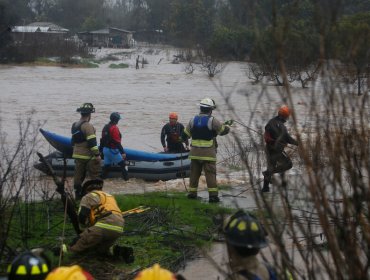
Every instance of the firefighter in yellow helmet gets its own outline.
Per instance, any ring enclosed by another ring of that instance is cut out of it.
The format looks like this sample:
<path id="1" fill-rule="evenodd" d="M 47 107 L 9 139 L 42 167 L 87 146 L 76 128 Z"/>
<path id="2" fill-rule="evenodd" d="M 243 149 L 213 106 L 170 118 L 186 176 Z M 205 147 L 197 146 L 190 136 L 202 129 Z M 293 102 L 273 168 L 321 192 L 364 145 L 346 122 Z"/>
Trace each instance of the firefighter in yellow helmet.
<path id="1" fill-rule="evenodd" d="M 183 135 L 183 140 L 190 138 L 192 138 L 189 157 L 191 161 L 190 179 L 189 184 L 190 190 L 188 196 L 189 199 L 196 199 L 199 180 L 202 170 L 204 171 L 206 179 L 209 195 L 209 203 L 219 202 L 218 191 L 216 177 L 216 153 L 217 146 L 216 137 L 225 135 L 229 133 L 231 122 L 222 123 L 211 115 L 216 106 L 214 100 L 207 98 L 203 98 L 199 104 L 200 109 L 200 113 L 192 118 L 191 119 L 185 129 Z"/>
<path id="2" fill-rule="evenodd" d="M 8 280 L 44 280 L 47 275 L 49 271 L 49 265 L 45 259 L 29 251 L 26 251 L 15 258 L 9 266 L 7 271 L 8 275 Z"/>
<path id="3" fill-rule="evenodd" d="M 170 271 L 163 268 L 161 268 L 159 264 L 154 264 L 153 266 L 143 270 L 137 274 L 134 280 L 185 280 L 185 278 L 181 275 L 176 275 Z"/>
<path id="4" fill-rule="evenodd" d="M 75 160 L 74 185 L 76 199 L 81 199 L 82 184 L 87 174 L 92 179 L 97 179 L 101 174 L 101 158 L 97 143 L 96 132 L 94 126 L 90 123 L 91 113 L 95 112 L 94 106 L 90 103 L 85 103 L 80 107 L 76 109 L 81 115 L 80 120 L 74 123 L 73 124 L 71 130 L 72 136 L 73 154 L 72 156 Z"/>
<path id="5" fill-rule="evenodd" d="M 122 257 L 126 263 L 132 263 L 134 260 L 133 250 L 131 247 L 127 247 L 115 245 L 111 253 L 110 249 L 118 238 L 122 235 L 123 231 L 124 221 L 122 213 L 115 200 L 114 196 L 102 191 L 104 181 L 100 179 L 85 181 L 82 189 L 82 197 L 78 213 L 79 222 L 83 226 L 87 227 L 80 235 L 76 242 L 70 246 L 63 245 L 63 253 L 81 253 L 94 250 L 93 252 L 100 255 L 110 255 L 110 253 L 117 257 Z"/>
<path id="6" fill-rule="evenodd" d="M 49 273 L 45 280 L 94 280 L 94 277 L 88 272 L 84 270 L 79 266 L 77 265 L 66 267 L 68 266 L 64 266 L 56 268 Z"/>

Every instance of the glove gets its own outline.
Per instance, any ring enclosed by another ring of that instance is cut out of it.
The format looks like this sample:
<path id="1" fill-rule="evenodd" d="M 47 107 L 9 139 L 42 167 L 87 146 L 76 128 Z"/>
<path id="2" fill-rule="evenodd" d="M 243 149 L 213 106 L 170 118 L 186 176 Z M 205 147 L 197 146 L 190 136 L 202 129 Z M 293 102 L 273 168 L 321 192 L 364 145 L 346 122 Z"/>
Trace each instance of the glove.
<path id="1" fill-rule="evenodd" d="M 231 126 L 234 122 L 234 120 L 230 119 L 232 120 L 228 120 L 224 122 L 224 126 L 225 125 Z"/>

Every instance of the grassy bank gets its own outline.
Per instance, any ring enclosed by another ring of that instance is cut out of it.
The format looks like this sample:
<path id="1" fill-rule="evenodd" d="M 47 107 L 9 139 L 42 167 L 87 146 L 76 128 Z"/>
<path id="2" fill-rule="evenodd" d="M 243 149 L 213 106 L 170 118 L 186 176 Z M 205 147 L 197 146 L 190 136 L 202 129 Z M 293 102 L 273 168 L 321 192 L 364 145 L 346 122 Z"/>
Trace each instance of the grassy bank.
<path id="1" fill-rule="evenodd" d="M 213 222 L 215 217 L 232 211 L 216 205 L 205 203 L 195 200 L 188 200 L 184 193 L 148 193 L 140 195 L 116 195 L 117 201 L 123 211 L 143 205 L 151 208 L 140 214 L 131 215 L 126 217 L 125 231 L 118 243 L 125 246 L 130 246 L 134 248 L 135 262 L 129 265 L 125 264 L 122 260 L 101 258 L 101 256 L 89 257 L 63 258 L 62 266 L 77 263 L 86 268 L 99 279 L 128 279 L 144 267 L 157 263 L 174 271 L 178 270 L 183 263 L 195 256 L 199 248 L 210 245 L 213 240 L 218 239 L 219 225 Z M 30 248 L 39 247 L 49 249 L 59 246 L 63 231 L 63 210 L 62 203 L 57 200 L 26 205 L 20 204 L 14 208 L 15 212 L 14 219 L 10 232 L 13 235 L 9 246 L 13 248 L 26 247 Z M 65 243 L 69 243 L 76 236 L 71 225 L 67 219 L 65 230 Z M 58 258 L 48 253 L 54 267 L 58 262 Z"/>

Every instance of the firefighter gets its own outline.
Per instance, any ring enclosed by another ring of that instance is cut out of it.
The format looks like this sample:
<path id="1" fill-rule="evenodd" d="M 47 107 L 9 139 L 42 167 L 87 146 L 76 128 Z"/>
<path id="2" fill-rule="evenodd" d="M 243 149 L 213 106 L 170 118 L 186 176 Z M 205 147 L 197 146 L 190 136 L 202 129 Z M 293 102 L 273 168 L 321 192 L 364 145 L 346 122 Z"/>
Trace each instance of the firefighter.
<path id="1" fill-rule="evenodd" d="M 78 265 L 74 265 L 72 266 L 63 266 L 55 268 L 55 269 L 50 272 L 45 280 L 94 280 L 94 278 L 90 273 L 83 269 Z"/>
<path id="2" fill-rule="evenodd" d="M 290 136 L 284 124 L 288 119 L 291 113 L 289 108 L 285 105 L 280 107 L 278 111 L 278 115 L 270 120 L 265 127 L 264 139 L 265 141 L 265 150 L 267 162 L 267 170 L 263 171 L 264 181 L 262 192 L 269 192 L 270 190 L 269 185 L 271 181 L 272 175 L 276 173 L 281 173 L 283 177 L 284 172 L 292 168 L 292 162 L 288 155 L 285 153 L 284 149 L 287 144 L 290 144 L 298 146 L 298 142 Z"/>
<path id="3" fill-rule="evenodd" d="M 214 117 L 212 116 L 212 112 L 215 107 L 215 102 L 209 98 L 203 98 L 199 104 L 200 109 L 200 113 L 192 118 L 191 119 L 185 129 L 183 135 L 183 139 L 192 138 L 191 144 L 191 148 L 189 156 L 191 160 L 190 181 L 189 180 L 190 188 L 188 195 L 188 199 L 196 199 L 199 180 L 202 170 L 204 171 L 206 179 L 210 203 L 219 202 L 218 191 L 216 177 L 216 150 L 217 148 L 216 137 L 228 134 L 230 129 L 229 125 L 231 125 L 233 121 L 228 121 L 223 124 Z"/>
<path id="4" fill-rule="evenodd" d="M 238 280 L 239 279 L 258 279 L 262 280 L 277 279 L 276 273 L 269 264 L 260 262 L 257 256 L 260 250 L 268 245 L 265 232 L 263 228 L 256 218 L 250 214 L 245 213 L 240 210 L 231 216 L 224 227 L 224 232 L 226 240 L 226 244 L 229 257 L 229 267 L 231 271 L 230 275 L 228 279 Z"/>
<path id="5" fill-rule="evenodd" d="M 176 275 L 167 269 L 161 268 L 159 264 L 154 264 L 153 266 L 145 269 L 138 273 L 134 279 L 135 280 L 186 280 L 183 276 L 178 274 Z"/>
<path id="6" fill-rule="evenodd" d="M 44 280 L 49 272 L 49 266 L 46 260 L 36 254 L 29 251 L 26 251 L 15 258 L 9 266 L 8 269 L 8 280 Z"/>
<path id="7" fill-rule="evenodd" d="M 113 112 L 110 116 L 110 122 L 103 127 L 102 133 L 102 137 L 100 141 L 100 149 L 104 156 L 104 163 L 102 175 L 103 179 L 107 177 L 110 167 L 114 164 L 121 166 L 122 176 L 125 181 L 129 180 L 126 164 L 126 155 L 121 143 L 122 137 L 119 129 L 117 125 L 120 119 L 121 119 L 121 115 L 117 112 Z"/>
<path id="8" fill-rule="evenodd" d="M 170 113 L 169 114 L 169 122 L 164 125 L 161 131 L 161 136 L 160 138 L 162 146 L 163 146 L 164 152 L 173 153 L 180 153 L 189 150 L 189 142 L 187 139 L 185 142 L 186 146 L 186 150 L 184 147 L 182 142 L 181 141 L 181 135 L 183 134 L 184 128 L 183 124 L 181 124 L 178 120 L 178 115 L 176 112 L 172 112 Z"/>
<path id="9" fill-rule="evenodd" d="M 93 126 L 90 122 L 91 114 L 95 112 L 95 109 L 91 103 L 85 103 L 76 110 L 81 114 L 81 119 L 73 124 L 71 130 L 72 136 L 73 154 L 72 156 L 75 160 L 74 187 L 76 199 L 81 199 L 82 184 L 86 176 L 89 175 L 90 179 L 97 179 L 101 174 L 101 159 L 97 143 L 95 128 Z"/>
<path id="10" fill-rule="evenodd" d="M 102 191 L 103 185 L 103 180 L 99 179 L 92 180 L 86 181 L 83 186 L 83 195 L 78 212 L 79 221 L 82 226 L 87 227 L 80 235 L 78 239 L 74 243 L 69 246 L 63 245 L 62 249 L 64 253 L 81 253 L 91 251 L 100 255 L 107 256 L 112 254 L 117 257 L 122 256 L 127 263 L 134 262 L 133 249 L 129 247 L 117 246 L 112 247 L 117 239 L 121 236 L 123 232 L 124 220 L 121 211 L 116 202 L 115 198 L 111 195 Z"/>

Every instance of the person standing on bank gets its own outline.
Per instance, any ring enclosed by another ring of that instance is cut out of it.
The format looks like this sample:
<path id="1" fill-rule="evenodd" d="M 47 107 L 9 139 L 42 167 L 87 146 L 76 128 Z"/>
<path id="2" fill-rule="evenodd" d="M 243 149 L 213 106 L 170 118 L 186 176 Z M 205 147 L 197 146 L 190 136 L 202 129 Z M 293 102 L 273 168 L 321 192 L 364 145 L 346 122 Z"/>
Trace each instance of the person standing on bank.
<path id="1" fill-rule="evenodd" d="M 72 156 L 75 160 L 74 185 L 75 195 L 76 199 L 81 199 L 82 184 L 87 174 L 90 179 L 98 179 L 101 173 L 101 159 L 97 143 L 95 127 L 90 123 L 91 113 L 95 112 L 94 106 L 90 103 L 85 103 L 76 110 L 81 114 L 81 119 L 73 124 L 71 129 L 72 137 L 73 154 Z"/>
<path id="2" fill-rule="evenodd" d="M 186 151 L 189 150 L 189 142 L 187 139 L 185 140 L 186 150 L 184 147 L 182 142 L 181 141 L 181 134 L 182 136 L 184 130 L 184 126 L 179 122 L 178 121 L 178 114 L 175 112 L 171 112 L 169 115 L 169 122 L 164 125 L 161 131 L 161 141 L 164 151 L 164 152 L 173 153 L 181 153 Z"/>
<path id="3" fill-rule="evenodd" d="M 213 100 L 209 98 L 203 98 L 199 104 L 200 109 L 200 113 L 192 118 L 186 127 L 182 136 L 183 140 L 190 138 L 192 138 L 189 156 L 191 160 L 190 181 L 189 180 L 190 188 L 188 195 L 189 199 L 197 199 L 197 189 L 202 170 L 204 170 L 209 194 L 209 203 L 219 202 L 218 191 L 216 177 L 216 153 L 217 146 L 216 141 L 216 137 L 228 134 L 230 129 L 229 125 L 231 125 L 233 121 L 228 121 L 223 124 L 211 115 L 216 106 Z"/>
<path id="4" fill-rule="evenodd" d="M 117 112 L 113 112 L 110 116 L 110 122 L 103 127 L 102 133 L 102 137 L 100 141 L 100 148 L 102 150 L 104 157 L 104 163 L 102 175 L 103 179 L 107 177 L 110 167 L 114 164 L 120 165 L 122 172 L 122 177 L 126 182 L 129 178 L 128 173 L 126 169 L 126 165 L 125 158 L 126 160 L 126 155 L 121 143 L 122 136 L 119 129 L 117 125 L 120 119 L 121 119 L 121 115 Z"/>
<path id="5" fill-rule="evenodd" d="M 282 174 L 286 171 L 292 168 L 292 162 L 288 155 L 285 153 L 284 149 L 287 144 L 290 144 L 298 146 L 298 142 L 290 136 L 284 124 L 288 119 L 291 113 L 289 108 L 284 105 L 278 110 L 278 115 L 270 120 L 265 127 L 264 139 L 265 141 L 265 148 L 267 164 L 267 170 L 263 171 L 264 181 L 262 192 L 269 192 L 270 190 L 269 186 L 273 174 L 278 173 Z"/>

